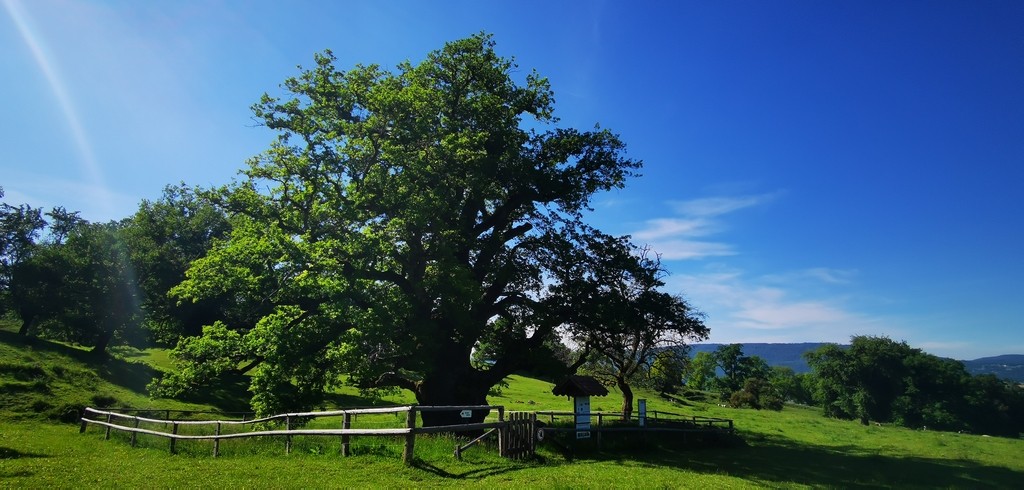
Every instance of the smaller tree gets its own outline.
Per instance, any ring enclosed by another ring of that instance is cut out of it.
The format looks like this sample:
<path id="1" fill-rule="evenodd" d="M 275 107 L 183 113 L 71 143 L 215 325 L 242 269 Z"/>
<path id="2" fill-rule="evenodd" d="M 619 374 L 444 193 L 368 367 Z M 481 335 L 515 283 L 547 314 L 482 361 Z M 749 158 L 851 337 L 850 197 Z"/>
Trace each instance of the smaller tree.
<path id="1" fill-rule="evenodd" d="M 592 374 L 607 384 L 617 386 L 623 396 L 622 410 L 623 420 L 631 417 L 633 401 L 632 381 L 636 376 L 649 368 L 659 349 L 685 348 L 687 341 L 707 339 L 708 330 L 702 321 L 702 314 L 695 310 L 681 297 L 658 291 L 664 284 L 661 279 L 664 273 L 660 263 L 660 258 L 645 248 L 637 250 L 624 239 L 598 235 L 591 240 L 588 280 L 579 284 L 581 301 L 581 320 L 570 325 L 570 332 L 575 343 L 594 356 L 589 366 Z"/>
<path id="2" fill-rule="evenodd" d="M 742 349 L 742 344 L 730 344 L 721 346 L 714 352 L 713 356 L 718 368 L 722 370 L 723 376 L 715 379 L 714 385 L 722 395 L 723 399 L 727 400 L 731 394 L 742 389 L 747 379 L 752 378 L 768 380 L 770 370 L 766 361 L 758 356 L 744 356 Z"/>
<path id="3" fill-rule="evenodd" d="M 40 324 L 55 319 L 64 307 L 61 298 L 63 283 L 71 267 L 58 244 L 43 244 L 26 260 L 20 262 L 12 268 L 10 287 L 10 299 L 13 309 L 21 319 L 19 335 L 34 335 Z"/>
<path id="4" fill-rule="evenodd" d="M 173 345 L 183 336 L 194 336 L 202 333 L 202 327 L 220 320 L 233 324 L 242 323 L 255 324 L 255 317 L 245 323 L 239 319 L 253 314 L 251 309 L 231 308 L 234 295 L 228 292 L 194 301 L 180 301 L 167 293 L 185 279 L 185 272 L 193 261 L 204 256 L 216 240 L 225 239 L 230 229 L 225 213 L 201 196 L 200 192 L 180 184 L 165 187 L 162 197 L 155 201 L 144 200 L 135 214 L 127 220 L 123 235 L 129 246 L 132 263 L 135 268 L 145 315 L 145 326 L 154 340 L 165 345 Z"/>
<path id="5" fill-rule="evenodd" d="M 113 222 L 104 224 L 77 223 L 70 229 L 63 243 L 56 239 L 41 246 L 35 254 L 16 268 L 14 289 L 18 310 L 23 322 L 22 332 L 27 333 L 34 324 L 46 336 L 92 346 L 95 353 L 103 354 L 115 339 L 125 339 L 135 336 L 141 317 L 137 286 L 127 248 L 121 236 L 122 224 Z"/>
<path id="6" fill-rule="evenodd" d="M 826 415 L 838 418 L 856 418 L 866 425 L 871 420 L 887 422 L 892 420 L 894 403 L 904 392 L 909 373 L 904 359 L 920 354 L 920 350 L 911 348 L 904 342 L 896 342 L 884 337 L 854 336 L 848 349 L 831 344 L 804 354 L 819 380 L 819 391 Z"/>
<path id="7" fill-rule="evenodd" d="M 729 405 L 735 408 L 741 408 L 768 409 L 777 411 L 783 409 L 783 400 L 774 386 L 767 379 L 751 377 L 747 379 L 741 389 L 732 393 L 729 398 Z"/>
<path id="8" fill-rule="evenodd" d="M 1024 387 L 1016 383 L 1002 380 L 991 374 L 970 377 L 964 390 L 967 394 L 965 399 L 966 409 L 963 418 L 969 428 L 976 433 L 1017 437 L 1024 431 Z"/>
<path id="9" fill-rule="evenodd" d="M 69 238 L 63 249 L 71 268 L 70 273 L 62 288 L 65 307 L 60 316 L 64 336 L 69 340 L 92 346 L 94 352 L 102 355 L 116 338 L 141 340 L 137 336 L 141 322 L 141 315 L 139 291 L 127 247 L 121 235 L 122 224 L 112 222 L 104 224 L 92 224 L 79 227 Z"/>
<path id="10" fill-rule="evenodd" d="M 648 382 L 649 386 L 662 394 L 674 393 L 681 387 L 689 359 L 685 348 L 665 349 L 658 352 L 655 356 L 648 373 Z"/>
<path id="11" fill-rule="evenodd" d="M 13 206 L 6 203 L 0 203 L 0 315 L 17 308 L 15 294 L 12 290 L 13 277 L 17 268 L 29 259 L 38 246 L 37 241 L 46 224 L 42 216 L 41 209 L 32 207 L 26 204 L 18 206 Z M 5 195 L 0 186 L 0 199 Z M 22 331 L 26 331 L 27 327 L 23 326 Z"/>
<path id="12" fill-rule="evenodd" d="M 784 401 L 796 403 L 804 405 L 814 405 L 814 377 L 813 373 L 803 373 L 797 374 L 792 368 L 781 366 L 772 366 L 768 380 L 778 395 Z"/>
<path id="13" fill-rule="evenodd" d="M 711 389 L 715 382 L 717 365 L 712 353 L 704 351 L 696 353 L 689 363 L 686 372 L 686 385 L 690 388 L 703 391 Z"/>

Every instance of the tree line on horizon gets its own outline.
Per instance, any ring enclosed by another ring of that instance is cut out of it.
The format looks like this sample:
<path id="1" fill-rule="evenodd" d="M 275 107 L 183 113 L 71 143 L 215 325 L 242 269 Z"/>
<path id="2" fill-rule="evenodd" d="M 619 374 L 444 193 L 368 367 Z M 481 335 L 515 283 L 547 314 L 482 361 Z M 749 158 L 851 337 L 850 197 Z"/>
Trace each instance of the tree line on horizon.
<path id="1" fill-rule="evenodd" d="M 812 370 L 807 373 L 796 373 L 789 367 L 771 366 L 761 357 L 743 355 L 742 344 L 722 345 L 712 352 L 697 352 L 683 372 L 683 380 L 676 389 L 710 390 L 719 394 L 720 400 L 734 407 L 781 410 L 785 402 L 821 407 L 825 416 L 869 423 L 892 424 L 910 428 L 965 432 L 1016 437 L 1024 430 L 1024 387 L 1010 380 L 1003 380 L 992 374 L 971 375 L 961 361 L 939 357 L 886 337 L 853 336 L 849 345 L 826 344 L 803 354 Z"/>

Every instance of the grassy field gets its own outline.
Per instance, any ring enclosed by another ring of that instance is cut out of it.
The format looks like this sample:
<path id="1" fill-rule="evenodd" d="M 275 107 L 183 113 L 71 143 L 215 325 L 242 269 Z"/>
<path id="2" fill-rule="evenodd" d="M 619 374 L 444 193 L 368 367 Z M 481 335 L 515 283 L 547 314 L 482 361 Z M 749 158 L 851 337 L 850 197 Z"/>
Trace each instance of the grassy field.
<path id="1" fill-rule="evenodd" d="M 353 457 L 340 457 L 338 438 L 296 438 L 292 453 L 285 457 L 281 440 L 222 441 L 220 458 L 210 457 L 210 443 L 198 442 L 180 445 L 177 454 L 169 454 L 166 440 L 144 435 L 133 449 L 123 433 L 105 441 L 102 429 L 94 427 L 79 435 L 77 425 L 59 422 L 69 410 L 86 405 L 123 405 L 195 410 L 220 408 L 218 400 L 236 409 L 238 396 L 206 396 L 207 403 L 148 399 L 142 388 L 166 360 L 165 351 L 123 352 L 124 358 L 100 360 L 75 347 L 41 341 L 24 341 L 8 329 L 0 329 L 0 486 L 28 488 L 97 486 L 102 487 L 325 487 L 436 486 L 588 488 L 633 487 L 745 488 L 750 487 L 871 487 L 1020 488 L 1024 479 L 1024 441 L 976 435 L 917 431 L 826 419 L 813 408 L 788 406 L 781 412 L 728 409 L 709 403 L 661 399 L 645 392 L 649 409 L 734 419 L 742 442 L 703 446 L 663 438 L 607 437 L 600 451 L 590 441 L 567 451 L 548 443 L 541 444 L 537 459 L 520 463 L 499 458 L 493 445 L 470 449 L 460 462 L 451 454 L 457 441 L 449 437 L 418 437 L 414 466 L 401 465 L 401 440 L 381 438 L 353 438 Z M 570 410 L 572 401 L 551 395 L 551 383 L 514 376 L 500 395 L 489 400 L 510 410 Z M 615 411 L 619 404 L 618 393 L 592 400 L 593 410 Z M 346 402 L 363 402 L 355 391 L 343 391 L 336 399 Z M 400 394 L 377 403 L 409 403 L 412 397 Z"/>

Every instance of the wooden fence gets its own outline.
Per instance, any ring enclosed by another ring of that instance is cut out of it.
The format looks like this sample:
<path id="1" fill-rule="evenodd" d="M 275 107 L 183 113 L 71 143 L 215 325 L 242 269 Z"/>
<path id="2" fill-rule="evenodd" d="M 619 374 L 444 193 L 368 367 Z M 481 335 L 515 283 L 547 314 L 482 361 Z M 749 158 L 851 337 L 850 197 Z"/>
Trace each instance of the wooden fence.
<path id="1" fill-rule="evenodd" d="M 647 411 L 642 423 L 636 413 L 628 420 L 623 420 L 621 412 L 590 412 L 590 428 L 581 428 L 575 423 L 579 414 L 572 412 L 545 411 L 536 413 L 539 419 L 545 421 L 544 432 L 559 433 L 575 433 L 576 439 L 593 439 L 599 448 L 602 444 L 602 438 L 604 433 L 680 433 L 683 441 L 687 440 L 689 434 L 696 434 L 700 437 L 734 433 L 733 421 L 729 419 L 686 415 L 669 412 L 655 411 Z"/>
<path id="2" fill-rule="evenodd" d="M 630 419 L 624 421 L 621 412 L 589 412 L 592 430 L 614 431 L 619 430 L 635 431 L 640 430 L 688 432 L 714 432 L 731 433 L 735 431 L 732 419 L 686 415 L 671 412 L 657 411 L 647 411 L 642 427 L 638 415 L 635 411 Z M 574 423 L 578 415 L 585 415 L 566 411 L 536 411 L 538 420 L 546 421 L 548 425 L 545 430 L 561 431 L 576 430 Z M 573 427 L 558 427 L 562 425 Z"/>
<path id="3" fill-rule="evenodd" d="M 80 432 L 85 432 L 89 424 L 105 427 L 105 438 L 109 439 L 111 430 L 125 431 L 131 434 L 131 445 L 135 446 L 138 434 L 145 434 L 169 439 L 169 450 L 174 453 L 177 440 L 211 440 L 213 456 L 219 456 L 221 440 L 270 436 L 285 436 L 285 454 L 291 453 L 292 436 L 341 436 L 341 451 L 344 456 L 350 455 L 350 438 L 354 436 L 387 436 L 404 438 L 403 461 L 407 464 L 412 464 L 417 434 L 452 433 L 493 429 L 498 430 L 499 450 L 503 456 L 520 457 L 533 454 L 535 443 L 526 435 L 534 433 L 535 417 L 530 418 L 518 413 L 511 414 L 512 420 L 504 420 L 504 406 L 400 406 L 396 407 L 366 408 L 314 412 L 290 413 L 248 420 L 171 420 L 150 418 L 91 408 L 86 408 L 81 419 Z M 466 416 L 477 410 L 497 410 L 498 421 L 439 426 L 417 427 L 417 413 L 436 411 L 458 411 Z M 384 414 L 405 414 L 405 423 L 403 427 L 383 428 L 352 428 L 353 419 L 359 415 Z M 301 428 L 309 419 L 338 417 L 342 418 L 341 429 L 313 429 Z M 205 429 L 207 433 L 195 434 L 179 434 L 179 428 L 184 426 Z M 263 430 L 255 424 L 283 423 L 284 430 Z M 255 429 L 244 432 L 223 432 L 224 427 L 247 427 Z"/>
<path id="4" fill-rule="evenodd" d="M 461 453 L 487 437 L 497 436 L 500 456 L 518 459 L 530 457 L 535 453 L 539 426 L 543 425 L 542 432 L 578 432 L 595 433 L 599 445 L 602 432 L 638 431 L 691 433 L 734 433 L 733 421 L 729 419 L 684 415 L 670 412 L 648 411 L 641 426 L 638 416 L 623 422 L 621 413 L 593 412 L 589 414 L 592 423 L 589 429 L 581 430 L 574 423 L 578 414 L 571 412 L 510 412 L 506 421 L 504 406 L 412 406 L 362 408 L 327 411 L 290 413 L 247 420 L 171 420 L 142 417 L 109 410 L 86 408 L 82 416 L 80 432 L 85 432 L 89 424 L 105 427 L 105 438 L 109 439 L 112 429 L 130 433 L 131 446 L 135 446 L 138 434 L 168 438 L 170 451 L 174 452 L 178 440 L 211 440 L 213 456 L 219 456 L 221 440 L 271 436 L 284 436 L 286 455 L 292 451 L 292 438 L 298 436 L 341 437 L 341 455 L 349 457 L 351 436 L 384 436 L 404 439 L 403 462 L 412 464 L 416 435 L 438 433 L 458 433 L 470 431 L 486 431 L 483 435 L 455 449 L 455 457 L 461 457 Z M 496 410 L 497 421 L 425 427 L 417 427 L 418 413 L 437 411 L 458 411 L 467 418 L 478 410 Z M 398 427 L 352 427 L 357 416 L 393 414 L 400 419 L 404 413 L 404 424 Z M 341 417 L 341 428 L 305 428 L 309 419 Z M 178 432 L 184 426 L 201 433 L 183 434 Z M 284 429 L 265 429 L 269 424 L 282 424 Z M 163 413 L 165 410 L 136 410 L 143 413 Z M 538 425 L 538 419 L 547 423 Z M 231 427 L 235 432 L 224 430 Z"/>

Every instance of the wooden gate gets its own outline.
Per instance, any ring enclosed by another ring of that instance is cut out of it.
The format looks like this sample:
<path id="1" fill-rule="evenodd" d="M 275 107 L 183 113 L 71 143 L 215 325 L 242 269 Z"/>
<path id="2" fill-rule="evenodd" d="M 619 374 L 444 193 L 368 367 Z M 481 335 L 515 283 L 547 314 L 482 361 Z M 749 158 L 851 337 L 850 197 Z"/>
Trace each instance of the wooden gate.
<path id="1" fill-rule="evenodd" d="M 532 412 L 510 412 L 505 427 L 499 431 L 500 442 L 499 447 L 502 456 L 513 459 L 524 459 L 534 456 L 536 444 L 536 414 Z"/>

